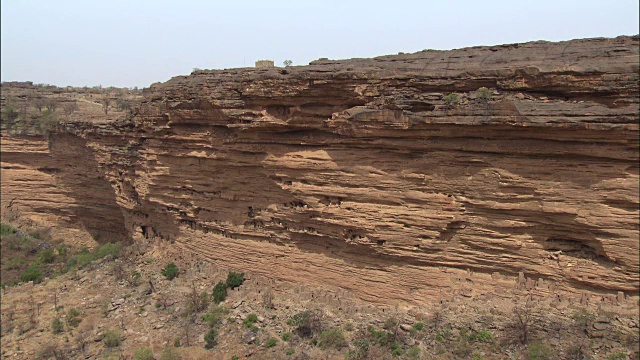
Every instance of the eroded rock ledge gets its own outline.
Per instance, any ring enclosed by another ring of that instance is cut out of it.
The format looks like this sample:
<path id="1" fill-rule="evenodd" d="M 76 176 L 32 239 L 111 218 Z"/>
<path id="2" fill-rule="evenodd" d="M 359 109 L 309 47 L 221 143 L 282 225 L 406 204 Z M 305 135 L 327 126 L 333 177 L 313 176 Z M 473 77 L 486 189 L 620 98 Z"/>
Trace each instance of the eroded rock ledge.
<path id="1" fill-rule="evenodd" d="M 68 223 L 83 224 L 103 240 L 129 238 L 132 233 L 175 241 L 185 250 L 218 264 L 295 282 L 341 287 L 368 301 L 424 303 L 454 291 L 470 296 L 494 291 L 499 283 L 523 277 L 541 280 L 552 291 L 638 295 L 639 71 L 638 36 L 609 39 L 587 39 L 556 43 L 539 42 L 336 61 L 315 61 L 308 66 L 268 69 L 240 69 L 195 72 L 146 89 L 144 100 L 132 122 L 101 125 L 66 123 L 64 131 L 54 135 L 49 151 L 42 146 L 42 165 L 27 155 L 34 141 L 4 136 L 2 153 L 3 193 L 9 190 L 12 203 L 32 213 L 76 209 Z M 45 198 L 55 188 L 73 199 L 66 204 L 29 201 L 19 193 L 19 169 L 47 173 L 58 185 L 29 188 Z M 477 98 L 475 91 L 484 86 L 494 94 L 488 102 Z M 444 97 L 453 92 L 460 94 L 460 104 L 446 107 Z M 84 163 L 91 169 L 84 176 L 78 165 Z"/>

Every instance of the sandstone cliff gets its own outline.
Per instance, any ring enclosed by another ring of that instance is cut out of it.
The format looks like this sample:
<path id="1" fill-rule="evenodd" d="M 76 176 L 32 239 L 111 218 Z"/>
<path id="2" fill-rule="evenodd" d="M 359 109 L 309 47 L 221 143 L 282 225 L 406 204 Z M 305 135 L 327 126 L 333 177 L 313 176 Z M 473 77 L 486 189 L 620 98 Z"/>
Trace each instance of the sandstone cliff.
<path id="1" fill-rule="evenodd" d="M 18 211 L 24 216 L 86 230 L 100 241 L 129 239 L 134 235 L 174 241 L 187 254 L 195 254 L 217 264 L 293 282 L 343 288 L 366 300 L 384 303 L 426 303 L 453 292 L 473 297 L 528 278 L 552 292 L 638 295 L 639 247 L 639 141 L 639 40 L 637 36 L 560 42 L 539 42 L 336 61 L 320 60 L 303 67 L 201 71 L 146 88 L 144 99 L 132 121 L 95 125 L 69 121 L 47 141 L 2 134 L 2 209 Z M 476 90 L 485 86 L 492 92 L 486 99 L 478 98 Z M 444 103 L 446 94 L 459 93 L 459 102 Z"/>

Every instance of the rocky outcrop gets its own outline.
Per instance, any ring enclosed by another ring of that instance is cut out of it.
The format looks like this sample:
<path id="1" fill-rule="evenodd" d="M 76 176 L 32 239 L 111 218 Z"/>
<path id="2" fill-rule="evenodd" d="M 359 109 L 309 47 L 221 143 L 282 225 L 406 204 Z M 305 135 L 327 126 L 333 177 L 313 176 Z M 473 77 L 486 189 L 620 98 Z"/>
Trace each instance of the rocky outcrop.
<path id="1" fill-rule="evenodd" d="M 241 269 L 293 282 L 340 287 L 372 302 L 426 303 L 452 291 L 472 296 L 493 291 L 504 279 L 541 279 L 558 291 L 638 295 L 639 247 L 638 36 L 579 40 L 557 43 L 539 42 L 336 61 L 322 60 L 303 67 L 199 71 L 145 89 L 145 98 L 132 122 L 97 126 L 67 122 L 64 131 L 55 134 L 42 162 L 5 149 L 7 141 L 20 141 L 4 135 L 2 155 L 3 193 L 15 179 L 15 165 L 47 169 L 76 205 L 82 203 L 78 217 L 102 239 L 116 239 L 127 233 L 176 241 L 176 246 L 224 267 Z M 14 189 L 13 203 L 42 213 Z M 491 91 L 482 95 L 476 91 L 484 86 Z"/>

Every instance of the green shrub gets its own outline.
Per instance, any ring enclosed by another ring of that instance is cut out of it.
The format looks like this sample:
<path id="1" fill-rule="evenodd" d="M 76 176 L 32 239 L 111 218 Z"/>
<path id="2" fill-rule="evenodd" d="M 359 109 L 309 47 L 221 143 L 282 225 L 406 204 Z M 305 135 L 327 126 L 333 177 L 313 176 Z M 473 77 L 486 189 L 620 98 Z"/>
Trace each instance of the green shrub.
<path id="1" fill-rule="evenodd" d="M 397 357 L 402 356 L 403 352 L 403 349 L 401 347 L 395 346 L 392 350 L 391 354 L 393 355 L 391 356 Z"/>
<path id="2" fill-rule="evenodd" d="M 412 329 L 416 331 L 421 331 L 424 327 L 424 323 L 422 322 L 418 322 L 414 324 L 413 323 Z"/>
<path id="3" fill-rule="evenodd" d="M 111 348 L 119 347 L 122 341 L 122 334 L 119 330 L 115 329 L 111 330 L 106 330 L 103 334 L 102 341 L 106 347 Z"/>
<path id="4" fill-rule="evenodd" d="M 396 329 L 399 324 L 399 320 L 394 317 L 390 317 L 386 319 L 383 325 L 383 328 L 386 330 L 391 330 Z"/>
<path id="5" fill-rule="evenodd" d="M 469 337 L 469 341 L 474 341 L 486 343 L 490 343 L 493 342 L 493 338 L 492 334 L 488 331 L 484 330 L 481 331 L 472 333 Z"/>
<path id="6" fill-rule="evenodd" d="M 205 349 L 210 349 L 216 346 L 217 344 L 217 332 L 214 328 L 210 328 L 204 337 L 205 345 Z"/>
<path id="7" fill-rule="evenodd" d="M 341 329 L 337 327 L 328 329 L 321 332 L 318 336 L 317 340 L 317 344 L 321 349 L 325 350 L 329 348 L 334 348 L 338 350 L 347 345 L 343 334 Z"/>
<path id="8" fill-rule="evenodd" d="M 607 360 L 625 360 L 629 358 L 625 353 L 621 352 L 616 352 L 607 357 Z"/>
<path id="9" fill-rule="evenodd" d="M 57 317 L 55 317 L 52 321 L 52 331 L 54 334 L 58 334 L 62 332 L 63 330 L 63 322 Z"/>
<path id="10" fill-rule="evenodd" d="M 277 340 L 274 338 L 272 337 L 268 339 L 265 344 L 266 347 L 269 348 L 275 347 L 277 343 Z"/>
<path id="11" fill-rule="evenodd" d="M 214 286 L 213 293 L 213 300 L 215 304 L 218 304 L 226 299 L 227 293 L 227 288 L 225 283 L 221 281 Z"/>
<path id="12" fill-rule="evenodd" d="M 407 356 L 411 359 L 418 359 L 420 356 L 420 348 L 416 346 L 412 347 L 407 350 Z"/>
<path id="13" fill-rule="evenodd" d="M 574 313 L 572 317 L 576 326 L 582 331 L 586 333 L 596 319 L 596 315 L 583 308 L 582 308 Z"/>
<path id="14" fill-rule="evenodd" d="M 180 347 L 181 345 L 181 339 L 178 337 L 177 336 L 174 340 L 174 347 Z"/>
<path id="15" fill-rule="evenodd" d="M 138 348 L 134 350 L 133 360 L 153 360 L 154 358 L 154 354 L 152 349 L 148 347 L 143 347 L 145 348 Z"/>
<path id="16" fill-rule="evenodd" d="M 32 263 L 28 266 L 26 270 L 21 274 L 20 279 L 23 282 L 27 282 L 32 281 L 36 284 L 41 282 L 43 279 L 43 275 L 38 265 Z"/>
<path id="17" fill-rule="evenodd" d="M 39 260 L 44 263 L 53 263 L 55 257 L 53 249 L 45 249 L 40 252 Z"/>
<path id="18" fill-rule="evenodd" d="M 59 256 L 63 258 L 66 258 L 68 254 L 68 246 L 64 244 L 62 244 L 58 246 L 56 250 L 57 250 Z"/>
<path id="19" fill-rule="evenodd" d="M 231 359 L 232 360 L 239 360 L 239 357 L 237 355 L 233 355 Z"/>
<path id="20" fill-rule="evenodd" d="M 94 253 L 94 257 L 96 260 L 102 258 L 109 256 L 113 258 L 117 258 L 120 252 L 121 248 L 121 244 L 119 243 L 107 243 L 100 246 L 96 249 Z"/>
<path id="21" fill-rule="evenodd" d="M 298 335 L 302 337 L 309 338 L 318 333 L 322 330 L 322 323 L 320 314 L 316 312 L 310 310 L 306 310 L 296 314 L 287 320 L 287 324 L 291 326 L 295 327 L 295 331 Z"/>
<path id="22" fill-rule="evenodd" d="M 131 273 L 130 278 L 130 284 L 133 286 L 138 286 L 140 283 L 141 277 L 142 277 L 140 273 L 136 271 L 135 271 Z"/>
<path id="23" fill-rule="evenodd" d="M 226 281 L 226 287 L 230 289 L 234 289 L 241 286 L 243 284 L 244 280 L 244 273 L 238 273 L 231 271 L 230 273 L 229 271 Z"/>
<path id="24" fill-rule="evenodd" d="M 75 308 L 70 308 L 67 313 L 66 321 L 68 325 L 73 327 L 77 327 L 82 320 L 80 311 Z"/>
<path id="25" fill-rule="evenodd" d="M 527 359 L 530 360 L 547 360 L 551 358 L 552 350 L 549 346 L 537 340 L 529 344 L 526 351 Z"/>
<path id="26" fill-rule="evenodd" d="M 223 316 L 229 313 L 229 310 L 221 306 L 215 306 L 207 313 L 202 316 L 203 321 L 204 321 L 211 327 L 216 327 L 221 324 Z"/>
<path id="27" fill-rule="evenodd" d="M 372 326 L 368 328 L 369 335 L 370 335 L 373 341 L 381 346 L 385 346 L 391 343 L 392 339 L 392 338 L 391 334 L 385 331 L 379 331 L 374 328 Z"/>
<path id="28" fill-rule="evenodd" d="M 81 269 L 87 266 L 96 260 L 107 257 L 113 258 L 117 258 L 119 255 L 121 247 L 121 243 L 107 243 L 100 246 L 93 251 L 95 252 L 90 252 L 88 249 L 84 248 L 77 254 L 70 257 L 67 261 L 67 270 L 77 267 L 77 268 Z M 66 253 L 66 250 L 62 251 Z"/>
<path id="29" fill-rule="evenodd" d="M 252 313 L 248 315 L 247 316 L 243 321 L 243 325 L 248 328 L 251 328 L 258 320 L 257 315 L 253 313 Z"/>
<path id="30" fill-rule="evenodd" d="M 462 336 L 456 343 L 451 345 L 451 352 L 455 357 L 456 359 L 469 358 L 473 352 L 473 349 L 470 343 Z"/>
<path id="31" fill-rule="evenodd" d="M 292 337 L 292 333 L 290 332 L 286 332 L 281 335 L 282 340 L 286 342 L 290 341 Z"/>
<path id="32" fill-rule="evenodd" d="M 171 347 L 165 347 L 162 352 L 160 356 L 159 360 L 179 360 L 180 356 L 175 348 Z"/>
<path id="33" fill-rule="evenodd" d="M 460 103 L 460 97 L 458 94 L 454 93 L 450 93 L 444 97 L 444 101 L 446 106 L 451 108 L 454 107 Z"/>
<path id="34" fill-rule="evenodd" d="M 475 94 L 477 99 L 482 102 L 487 103 L 491 100 L 493 96 L 493 92 L 487 88 L 486 87 L 482 87 L 478 89 L 477 89 Z"/>
<path id="35" fill-rule="evenodd" d="M 16 257 L 15 258 L 11 258 L 6 261 L 5 265 L 5 269 L 8 270 L 16 270 L 21 268 L 25 263 L 25 262 L 24 258 Z"/>
<path id="36" fill-rule="evenodd" d="M 295 350 L 291 348 L 292 349 L 288 349 L 286 352 L 286 355 L 289 356 L 293 355 L 295 352 Z"/>
<path id="37" fill-rule="evenodd" d="M 6 236 L 10 234 L 13 234 L 17 232 L 17 229 L 11 225 L 4 223 L 0 223 L 0 234 L 2 237 Z"/>
<path id="38" fill-rule="evenodd" d="M 178 267 L 173 263 L 169 263 L 165 268 L 161 270 L 162 275 L 164 275 L 168 280 L 172 280 L 178 276 L 179 272 Z"/>

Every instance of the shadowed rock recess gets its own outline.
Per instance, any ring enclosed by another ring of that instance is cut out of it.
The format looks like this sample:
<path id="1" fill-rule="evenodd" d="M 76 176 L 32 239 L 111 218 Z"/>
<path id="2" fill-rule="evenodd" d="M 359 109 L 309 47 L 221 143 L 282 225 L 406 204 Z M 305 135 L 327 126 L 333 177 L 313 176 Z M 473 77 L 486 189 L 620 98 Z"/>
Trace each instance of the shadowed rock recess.
<path id="1" fill-rule="evenodd" d="M 292 282 L 347 289 L 361 299 L 379 303 L 424 304 L 471 285 L 466 297 L 494 291 L 499 279 L 524 277 L 543 280 L 559 292 L 638 295 L 639 271 L 639 100 L 639 37 L 622 36 L 614 39 L 586 39 L 555 43 L 540 42 L 383 56 L 371 59 L 319 60 L 308 65 L 284 68 L 199 71 L 150 86 L 132 121 L 103 124 L 68 122 L 39 147 L 34 139 L 4 134 L 2 154 L 3 211 L 11 206 L 30 216 L 46 214 L 51 220 L 86 229 L 100 241 L 128 239 L 134 233 L 161 241 L 175 241 L 175 246 L 216 264 Z M 484 86 L 492 91 L 489 98 L 479 99 L 475 91 Z M 446 105 L 445 95 L 458 93 L 460 102 Z"/>

